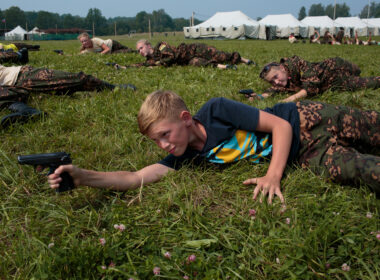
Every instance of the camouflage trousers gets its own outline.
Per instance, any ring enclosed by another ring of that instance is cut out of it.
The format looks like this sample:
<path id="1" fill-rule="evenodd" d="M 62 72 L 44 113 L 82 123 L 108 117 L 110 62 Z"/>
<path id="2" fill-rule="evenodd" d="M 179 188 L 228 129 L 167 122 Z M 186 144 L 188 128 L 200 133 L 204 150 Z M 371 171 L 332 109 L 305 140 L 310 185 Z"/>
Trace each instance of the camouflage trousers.
<path id="1" fill-rule="evenodd" d="M 376 193 L 380 194 L 380 113 L 375 111 L 362 111 L 348 107 L 331 105 L 318 102 L 306 101 L 301 101 L 296 103 L 300 115 L 301 135 L 301 144 L 298 160 L 302 167 L 309 168 L 317 174 L 326 176 L 337 182 L 354 185 L 363 182 L 372 188 Z"/>
<path id="2" fill-rule="evenodd" d="M 1 87 L 0 92 L 0 108 L 8 105 L 16 101 L 20 101 L 25 102 L 30 92 L 54 92 L 57 94 L 71 94 L 77 91 L 99 91 L 105 89 L 113 89 L 115 86 L 89 75 L 87 75 L 82 72 L 76 73 L 72 73 L 44 68 L 34 68 L 30 66 L 23 66 L 21 70 L 14 86 L 10 87 Z"/>
<path id="3" fill-rule="evenodd" d="M 20 57 L 18 53 L 17 52 L 9 51 L 0 51 L 0 64 L 9 63 L 19 63 Z"/>
<path id="4" fill-rule="evenodd" d="M 241 58 L 240 54 L 236 52 L 230 53 L 224 52 L 219 50 L 212 46 L 209 46 L 205 44 L 196 43 L 190 44 L 186 44 L 182 43 L 177 47 L 178 53 L 177 58 L 177 63 L 181 65 L 206 66 L 211 65 L 216 66 L 217 64 L 221 64 L 225 63 L 230 64 L 237 64 L 241 62 Z"/>
<path id="5" fill-rule="evenodd" d="M 380 87 L 380 76 L 374 77 L 360 77 L 361 71 L 357 65 L 339 57 L 335 58 L 329 58 L 322 62 L 321 67 L 324 71 L 322 80 L 324 81 L 323 90 L 332 89 L 330 90 L 349 91 L 354 91 L 362 89 L 369 88 L 375 89 Z"/>
<path id="6" fill-rule="evenodd" d="M 333 90 L 337 90 L 354 91 L 362 89 L 375 89 L 380 88 L 380 76 L 372 77 L 365 77 L 351 76 L 344 79 L 343 79 L 341 84 L 340 85 L 336 85 L 331 89 Z"/>
<path id="7" fill-rule="evenodd" d="M 128 47 L 123 45 L 117 41 L 116 40 L 112 40 L 112 48 L 111 53 L 137 53 L 137 50 L 134 50 Z"/>

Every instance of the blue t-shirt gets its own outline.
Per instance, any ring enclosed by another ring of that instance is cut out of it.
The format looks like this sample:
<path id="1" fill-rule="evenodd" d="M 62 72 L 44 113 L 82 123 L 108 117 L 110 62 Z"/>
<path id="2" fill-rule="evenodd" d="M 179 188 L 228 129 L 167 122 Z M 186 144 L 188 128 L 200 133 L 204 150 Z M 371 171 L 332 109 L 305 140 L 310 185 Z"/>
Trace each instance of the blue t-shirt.
<path id="1" fill-rule="evenodd" d="M 214 98 L 205 103 L 202 108 L 192 117 L 203 125 L 207 134 L 207 138 L 202 151 L 199 151 L 189 148 L 180 156 L 169 155 L 159 162 L 161 164 L 177 170 L 181 168 L 183 164 L 192 162 L 198 164 L 204 160 L 215 163 L 228 163 L 247 158 L 254 162 L 258 162 L 262 158 L 271 154 L 272 150 L 271 135 L 266 133 L 258 132 L 256 130 L 259 118 L 259 109 L 248 105 L 221 97 L 222 98 Z M 264 111 L 271 113 L 288 121 L 293 126 L 293 140 L 288 161 L 291 161 L 297 154 L 299 147 L 299 115 L 295 103 L 276 104 L 273 108 L 266 108 Z"/>

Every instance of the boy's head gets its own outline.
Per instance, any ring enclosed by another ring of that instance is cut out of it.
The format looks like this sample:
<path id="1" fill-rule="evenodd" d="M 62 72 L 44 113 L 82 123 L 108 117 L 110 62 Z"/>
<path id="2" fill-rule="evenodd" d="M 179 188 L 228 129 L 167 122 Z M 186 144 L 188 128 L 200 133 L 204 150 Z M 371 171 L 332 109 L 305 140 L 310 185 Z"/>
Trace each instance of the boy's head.
<path id="1" fill-rule="evenodd" d="M 159 121 L 166 119 L 166 120 L 175 121 L 180 119 L 180 116 L 183 111 L 188 111 L 187 107 L 185 103 L 181 97 L 175 93 L 171 91 L 165 90 L 158 90 L 148 95 L 147 97 L 141 106 L 138 115 L 138 123 L 141 134 L 147 135 L 152 125 L 153 124 Z"/>
<path id="2" fill-rule="evenodd" d="M 78 39 L 81 43 L 84 48 L 91 48 L 92 46 L 92 42 L 88 33 L 84 32 L 77 36 Z"/>
<path id="3" fill-rule="evenodd" d="M 275 62 L 272 62 L 263 67 L 263 68 L 260 74 L 260 78 L 265 80 L 275 86 L 280 86 L 284 87 L 287 85 L 288 81 L 288 74 L 284 67 L 280 64 Z"/>
<path id="4" fill-rule="evenodd" d="M 140 39 L 142 40 L 137 41 L 136 46 L 137 51 L 143 56 L 145 57 L 149 55 L 150 54 L 152 54 L 153 50 L 153 49 L 150 42 L 145 39 Z"/>
<path id="5" fill-rule="evenodd" d="M 167 152 L 176 156 L 182 155 L 186 150 L 192 138 L 191 128 L 193 124 L 192 117 L 188 110 L 183 100 L 176 94 L 170 91 L 156 91 L 149 95 L 141 106 L 138 116 L 138 121 L 140 132 L 152 139 L 159 147 Z"/>

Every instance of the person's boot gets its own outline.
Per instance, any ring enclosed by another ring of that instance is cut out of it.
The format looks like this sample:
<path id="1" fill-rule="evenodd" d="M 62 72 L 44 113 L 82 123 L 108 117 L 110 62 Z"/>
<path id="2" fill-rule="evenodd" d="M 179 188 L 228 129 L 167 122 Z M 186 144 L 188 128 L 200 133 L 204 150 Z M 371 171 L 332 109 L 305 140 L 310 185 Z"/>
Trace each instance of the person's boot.
<path id="1" fill-rule="evenodd" d="M 29 51 L 25 48 L 22 48 L 22 49 L 18 51 L 19 57 L 19 59 L 20 63 L 25 64 L 29 61 L 28 52 Z"/>
<path id="2" fill-rule="evenodd" d="M 16 102 L 11 104 L 8 108 L 9 110 L 13 112 L 13 113 L 7 115 L 2 118 L 0 122 L 0 126 L 4 128 L 8 127 L 8 126 L 17 122 L 20 123 L 25 123 L 33 119 L 36 119 L 46 114 L 34 108 L 30 107 L 24 103 L 20 102 Z"/>

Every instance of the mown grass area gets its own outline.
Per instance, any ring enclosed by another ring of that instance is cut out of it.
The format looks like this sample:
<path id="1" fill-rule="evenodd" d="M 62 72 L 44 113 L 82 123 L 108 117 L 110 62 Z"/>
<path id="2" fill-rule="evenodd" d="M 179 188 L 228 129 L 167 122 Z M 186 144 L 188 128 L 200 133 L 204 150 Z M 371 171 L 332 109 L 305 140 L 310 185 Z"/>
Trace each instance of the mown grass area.
<path id="1" fill-rule="evenodd" d="M 265 63 L 296 54 L 310 61 L 319 61 L 329 57 L 339 56 L 358 64 L 364 76 L 380 75 L 380 46 L 336 46 L 301 44 L 290 45 L 287 40 L 267 41 L 246 40 L 222 41 L 203 41 L 226 51 L 239 51 L 241 55 L 257 62 L 259 67 L 240 65 L 236 71 L 193 67 L 149 68 L 118 70 L 105 66 L 106 61 L 126 64 L 144 61 L 138 54 L 96 55 L 77 56 L 79 41 L 39 42 L 42 51 L 30 53 L 30 65 L 74 72 L 82 71 L 113 83 L 134 83 L 138 91 L 122 90 L 95 92 L 79 92 L 71 96 L 32 95 L 29 104 L 49 114 L 43 120 L 15 126 L 0 133 L 0 279 L 187 279 L 254 279 L 380 279 L 380 241 L 375 237 L 380 231 L 380 202 L 366 186 L 356 188 L 334 184 L 296 166 L 288 167 L 281 183 L 287 206 L 284 212 L 277 198 L 272 206 L 251 200 L 253 187 L 243 186 L 242 180 L 266 174 L 268 163 L 253 165 L 245 161 L 223 168 L 189 167 L 170 174 L 159 183 L 124 193 L 81 187 L 71 192 L 58 195 L 48 187 L 45 177 L 34 173 L 33 168 L 17 165 L 17 155 L 61 151 L 70 153 L 75 164 L 84 168 L 107 171 L 120 170 L 136 170 L 157 161 L 165 155 L 154 143 L 139 134 L 136 119 L 139 107 L 147 94 L 158 89 L 170 89 L 181 95 L 194 113 L 210 98 L 222 96 L 263 108 L 274 105 L 286 96 L 280 95 L 270 99 L 250 103 L 236 92 L 243 88 L 253 88 L 259 92 L 269 86 L 258 78 L 260 69 Z M 313 99 L 330 103 L 380 111 L 380 90 L 362 90 L 357 92 L 328 92 Z M 183 41 L 183 36 L 152 37 L 153 44 L 163 39 L 175 45 Z M 117 37 L 121 43 L 133 47 L 139 37 Z M 61 49 L 74 56 L 58 56 L 53 49 Z M 160 274 L 154 277 L 153 270 L 156 266 L 160 268 Z M 257 212 L 254 220 L 249 214 L 250 208 Z M 114 228 L 116 224 L 126 226 L 124 231 Z M 344 263 L 350 267 L 349 272 L 341 268 Z M 195 261 L 189 261 L 189 255 L 196 255 Z M 106 240 L 103 246 L 100 241 L 101 237 Z M 0 117 L 9 112 L 1 111 Z"/>

